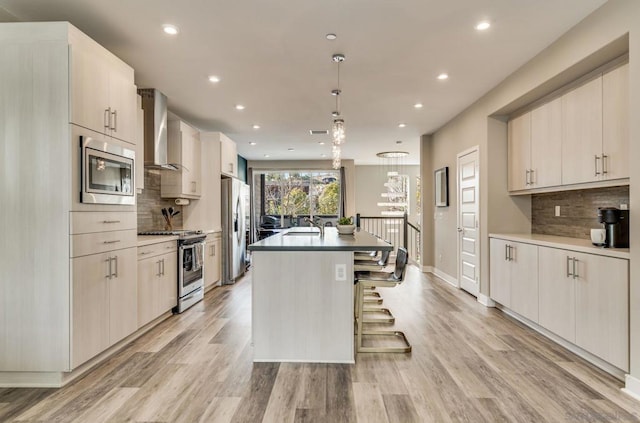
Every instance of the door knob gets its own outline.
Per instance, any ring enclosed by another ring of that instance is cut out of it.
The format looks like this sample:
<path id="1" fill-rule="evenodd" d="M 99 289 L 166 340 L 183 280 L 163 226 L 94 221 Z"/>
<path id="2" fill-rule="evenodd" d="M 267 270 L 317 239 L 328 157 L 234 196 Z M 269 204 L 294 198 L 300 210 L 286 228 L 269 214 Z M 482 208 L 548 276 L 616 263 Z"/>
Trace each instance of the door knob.
<path id="1" fill-rule="evenodd" d="M 463 228 L 458 227 L 457 230 L 459 232 L 463 232 Z"/>

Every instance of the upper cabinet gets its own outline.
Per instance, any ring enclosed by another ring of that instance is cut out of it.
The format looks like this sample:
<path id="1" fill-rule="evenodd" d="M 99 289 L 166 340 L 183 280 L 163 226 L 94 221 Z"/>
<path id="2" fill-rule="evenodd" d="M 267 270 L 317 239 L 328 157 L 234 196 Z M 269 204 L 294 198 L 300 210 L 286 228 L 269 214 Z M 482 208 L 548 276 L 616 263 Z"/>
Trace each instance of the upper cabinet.
<path id="1" fill-rule="evenodd" d="M 561 113 L 561 102 L 559 98 L 509 121 L 508 133 L 509 169 L 509 190 L 514 191 L 555 186 L 561 185 L 561 142 L 562 136 Z"/>
<path id="2" fill-rule="evenodd" d="M 575 89 L 562 96 L 562 112 L 563 128 L 562 151 L 562 167 L 563 171 L 562 184 L 571 184 L 596 181 L 601 179 L 602 161 L 602 78 L 599 77 Z"/>
<path id="3" fill-rule="evenodd" d="M 161 197 L 166 198 L 181 198 L 196 199 L 200 198 L 202 189 L 201 172 L 201 149 L 200 134 L 198 130 L 180 120 L 168 120 L 168 162 L 177 166 L 180 170 L 176 171 L 161 170 Z"/>
<path id="4" fill-rule="evenodd" d="M 602 140 L 603 144 L 602 151 L 603 177 L 607 179 L 629 178 L 629 111 L 630 107 L 629 90 L 629 65 L 625 64 L 603 75 L 603 135 Z"/>
<path id="5" fill-rule="evenodd" d="M 136 98 L 137 94 L 134 82 L 134 70 L 98 44 L 87 38 L 75 36 L 71 40 L 71 122 L 78 125 L 115 138 L 131 143 L 136 143 L 137 122 L 136 115 Z"/>
<path id="6" fill-rule="evenodd" d="M 221 174 L 232 177 L 238 177 L 237 160 L 237 148 L 235 142 L 230 139 L 223 134 L 220 134 L 221 168 Z"/>
<path id="7" fill-rule="evenodd" d="M 557 98 L 509 121 L 508 126 L 508 188 L 510 192 L 532 191 L 540 188 L 559 187 L 570 185 L 599 182 L 629 178 L 628 152 L 629 148 L 629 64 L 624 64 L 597 76 Z"/>

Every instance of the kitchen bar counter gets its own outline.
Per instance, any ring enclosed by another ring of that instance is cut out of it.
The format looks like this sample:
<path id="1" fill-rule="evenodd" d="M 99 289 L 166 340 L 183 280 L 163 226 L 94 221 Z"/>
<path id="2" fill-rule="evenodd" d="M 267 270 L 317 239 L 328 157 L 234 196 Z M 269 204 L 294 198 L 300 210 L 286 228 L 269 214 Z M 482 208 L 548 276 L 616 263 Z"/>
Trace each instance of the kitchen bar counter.
<path id="1" fill-rule="evenodd" d="M 364 231 L 357 232 L 353 235 L 338 235 L 336 227 L 326 227 L 324 238 L 317 234 L 299 234 L 312 228 L 298 227 L 262 240 L 248 247 L 252 252 L 252 339 L 254 347 L 254 362 L 304 362 L 353 363 L 355 359 L 354 348 L 354 299 L 353 250 L 391 250 L 392 246 Z"/>
<path id="2" fill-rule="evenodd" d="M 318 228 L 302 227 L 296 227 L 262 240 L 248 246 L 249 251 L 332 251 L 391 250 L 392 246 L 379 238 L 361 229 L 355 231 L 353 235 L 339 235 L 335 227 L 326 227 L 324 237 L 320 237 Z"/>
<path id="3" fill-rule="evenodd" d="M 508 234 L 493 233 L 489 235 L 492 238 L 497 238 L 509 241 L 519 242 L 569 250 L 591 254 L 616 258 L 626 259 L 630 259 L 629 248 L 606 248 L 595 246 L 587 239 L 574 238 L 548 235 L 519 233 Z"/>

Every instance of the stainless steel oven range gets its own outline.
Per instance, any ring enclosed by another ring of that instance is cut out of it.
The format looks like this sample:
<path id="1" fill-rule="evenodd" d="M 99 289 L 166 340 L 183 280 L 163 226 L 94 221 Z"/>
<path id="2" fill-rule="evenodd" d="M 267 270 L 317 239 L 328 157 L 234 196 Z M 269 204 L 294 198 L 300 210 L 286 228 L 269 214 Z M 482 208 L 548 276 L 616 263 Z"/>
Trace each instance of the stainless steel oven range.
<path id="1" fill-rule="evenodd" d="M 204 281 L 203 277 L 204 249 L 206 235 L 198 231 L 192 231 L 181 230 L 177 231 L 158 231 L 140 232 L 139 235 L 178 235 L 178 270 L 177 281 L 178 303 L 174 310 L 177 313 L 181 313 L 204 298 Z"/>

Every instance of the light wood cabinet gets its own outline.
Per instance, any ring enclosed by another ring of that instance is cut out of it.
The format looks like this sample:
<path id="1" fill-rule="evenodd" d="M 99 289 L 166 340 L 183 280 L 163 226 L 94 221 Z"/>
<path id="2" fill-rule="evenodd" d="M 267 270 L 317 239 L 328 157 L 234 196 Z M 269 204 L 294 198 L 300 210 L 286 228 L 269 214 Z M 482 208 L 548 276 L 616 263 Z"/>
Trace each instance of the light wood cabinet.
<path id="1" fill-rule="evenodd" d="M 138 253 L 138 295 L 137 300 L 138 316 L 138 327 L 142 327 L 177 305 L 177 245 L 175 241 L 155 244 Z"/>
<path id="2" fill-rule="evenodd" d="M 629 178 L 629 112 L 630 108 L 629 87 L 629 65 L 625 64 L 603 75 L 603 143 L 602 152 L 603 178 L 608 179 Z"/>
<path id="3" fill-rule="evenodd" d="M 534 322 L 538 322 L 538 267 L 537 246 L 533 245 L 491 238 L 490 244 L 491 252 L 490 257 L 490 294 L 492 299 Z"/>
<path id="4" fill-rule="evenodd" d="M 629 294 L 628 282 L 629 278 L 628 261 L 624 260 L 587 254 L 572 253 L 572 259 L 575 265 L 574 275 L 576 283 L 575 298 L 576 302 L 575 333 L 575 344 L 625 371 L 629 371 Z"/>
<path id="5" fill-rule="evenodd" d="M 602 138 L 602 78 L 598 77 L 592 80 L 562 96 L 562 115 L 563 127 L 562 150 L 562 184 L 572 184 L 596 181 L 600 178 L 601 170 Z"/>
<path id="6" fill-rule="evenodd" d="M 561 110 L 561 100 L 558 98 L 516 118 L 509 121 L 508 126 L 508 149 L 509 153 L 508 164 L 509 170 L 508 174 L 509 190 L 514 191 L 555 186 L 562 184 L 561 175 L 561 141 L 562 137 Z"/>
<path id="7" fill-rule="evenodd" d="M 164 198 L 185 198 L 196 199 L 200 198 L 202 188 L 201 161 L 201 149 L 200 134 L 198 130 L 179 120 L 168 120 L 168 160 L 170 164 L 178 165 L 179 171 L 169 171 L 165 170 L 161 171 L 161 196 Z"/>
<path id="8" fill-rule="evenodd" d="M 78 125 L 115 138 L 132 143 L 136 143 L 136 130 L 137 126 L 136 111 L 136 92 L 133 69 L 102 47 L 86 36 L 71 36 L 71 122 Z"/>
<path id="9" fill-rule="evenodd" d="M 205 247 L 204 286 L 207 289 L 219 283 L 221 278 L 221 235 L 217 233 L 215 234 L 211 234 L 207 236 Z"/>
<path id="10" fill-rule="evenodd" d="M 238 177 L 237 160 L 237 148 L 236 143 L 224 135 L 220 133 L 221 165 L 221 174 L 232 177 Z"/>
<path id="11" fill-rule="evenodd" d="M 136 249 L 130 248 L 81 257 L 72 259 L 73 284 L 72 307 L 73 338 L 72 345 L 72 367 L 76 367 L 98 354 L 137 329 L 137 270 L 135 265 Z"/>
<path id="12" fill-rule="evenodd" d="M 572 269 L 571 255 L 566 251 L 559 249 L 538 247 L 539 261 L 539 324 L 554 333 L 575 344 L 575 281 L 571 273 Z"/>

